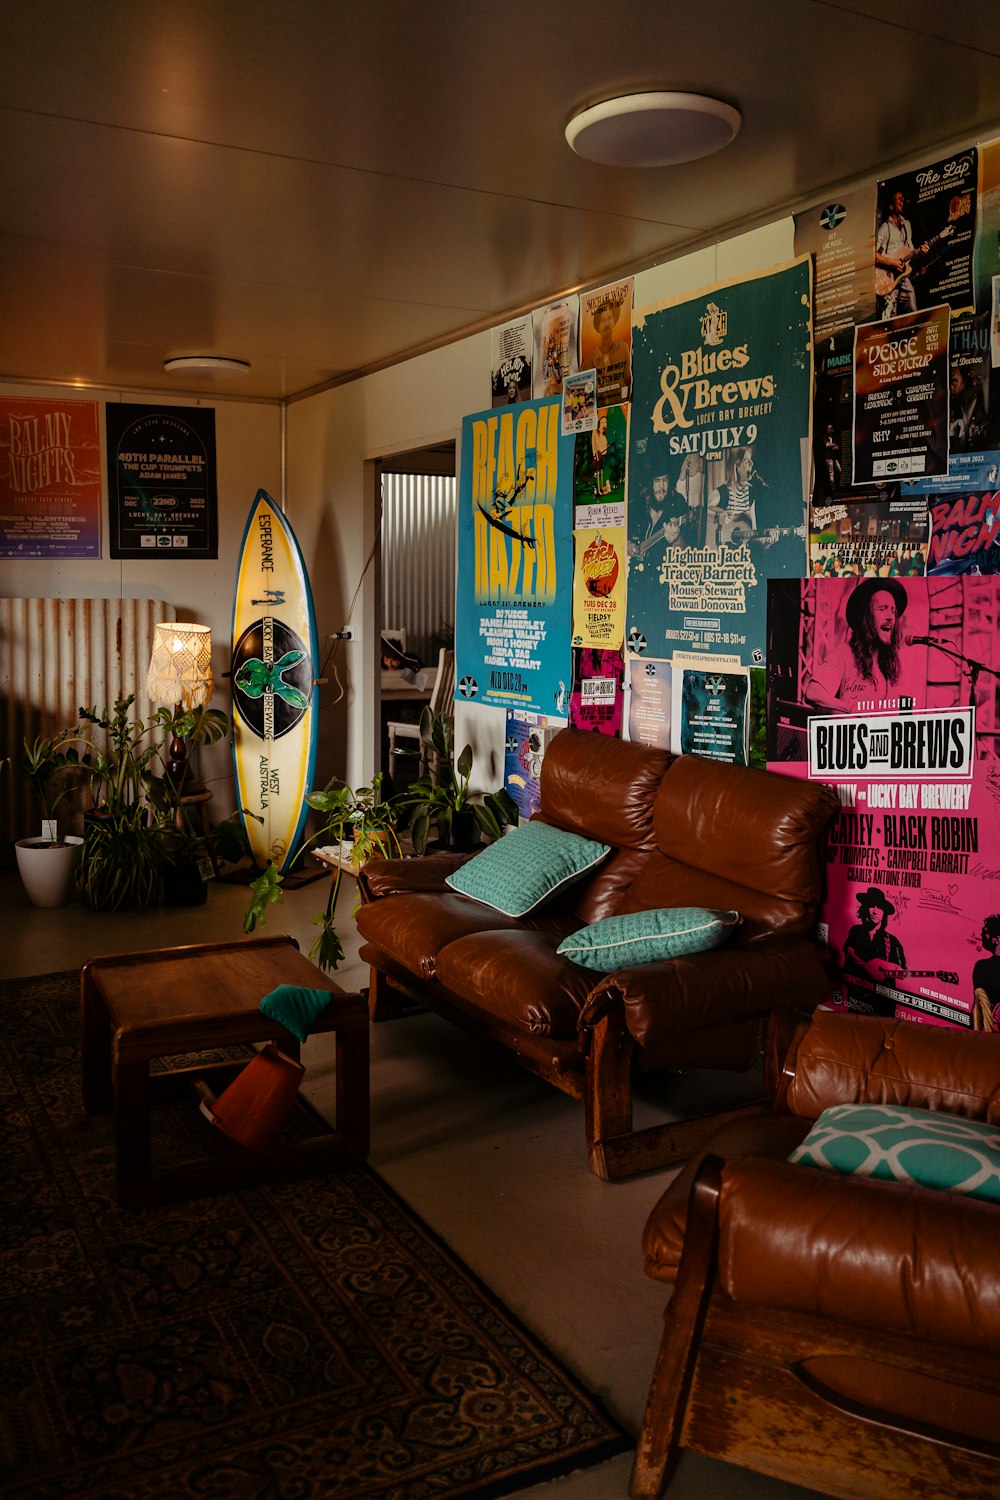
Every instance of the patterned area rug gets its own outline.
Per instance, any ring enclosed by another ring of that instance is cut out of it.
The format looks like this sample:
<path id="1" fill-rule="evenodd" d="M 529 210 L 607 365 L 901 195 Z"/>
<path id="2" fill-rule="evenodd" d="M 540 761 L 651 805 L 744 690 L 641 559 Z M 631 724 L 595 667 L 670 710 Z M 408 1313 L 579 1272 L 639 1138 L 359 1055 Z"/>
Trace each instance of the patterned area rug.
<path id="1" fill-rule="evenodd" d="M 84 1116 L 80 1101 L 76 973 L 0 982 L 0 1113 L 4 1164 L 0 1234 L 0 1496 L 48 1500 L 72 1495 L 77 1500 L 333 1500 L 487 1500 L 607 1459 L 631 1444 L 600 1408 L 369 1168 L 146 1211 L 119 1209 L 113 1192 L 114 1152 L 110 1118 Z M 156 1109 L 153 1134 L 164 1160 L 218 1140 L 193 1103 Z M 305 1105 L 297 1128 L 311 1134 L 316 1120 Z"/>

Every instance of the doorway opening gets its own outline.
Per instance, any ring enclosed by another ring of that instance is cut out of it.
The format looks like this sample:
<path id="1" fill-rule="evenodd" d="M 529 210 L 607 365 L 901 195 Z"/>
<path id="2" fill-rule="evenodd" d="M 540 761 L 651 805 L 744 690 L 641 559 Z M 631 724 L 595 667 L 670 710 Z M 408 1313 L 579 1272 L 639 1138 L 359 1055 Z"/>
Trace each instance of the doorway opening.
<path id="1" fill-rule="evenodd" d="M 453 662 L 455 620 L 456 556 L 456 450 L 454 441 L 381 459 L 380 468 L 381 534 L 379 581 L 381 634 L 380 767 L 396 789 L 417 774 L 419 740 L 414 730 L 423 707 L 433 699 L 440 664 Z"/>

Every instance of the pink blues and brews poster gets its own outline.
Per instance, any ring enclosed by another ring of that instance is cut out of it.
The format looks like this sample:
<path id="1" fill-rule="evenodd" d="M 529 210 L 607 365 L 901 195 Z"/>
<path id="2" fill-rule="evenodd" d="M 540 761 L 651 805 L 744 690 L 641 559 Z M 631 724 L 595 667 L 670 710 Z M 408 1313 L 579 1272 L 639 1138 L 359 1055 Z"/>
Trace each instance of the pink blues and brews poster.
<path id="1" fill-rule="evenodd" d="M 827 893 L 821 918 L 838 977 L 834 1005 L 930 1024 L 988 1030 L 1000 1028 L 1000 639 L 1000 580 L 985 576 L 958 577 L 779 580 L 770 584 L 768 619 L 768 768 L 781 774 L 817 779 L 835 787 L 841 803 L 827 845 Z"/>

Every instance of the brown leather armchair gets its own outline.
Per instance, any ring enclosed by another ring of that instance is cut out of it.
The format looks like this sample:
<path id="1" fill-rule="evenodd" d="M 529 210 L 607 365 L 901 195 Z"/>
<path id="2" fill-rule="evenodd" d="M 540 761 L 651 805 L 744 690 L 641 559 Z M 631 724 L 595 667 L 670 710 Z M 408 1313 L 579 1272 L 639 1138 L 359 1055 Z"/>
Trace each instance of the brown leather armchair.
<path id="1" fill-rule="evenodd" d="M 829 1494 L 863 1500 L 979 1500 L 1000 1493 L 1000 1204 L 897 1182 L 843 1176 L 785 1160 L 826 1106 L 848 1102 L 908 1105 L 1000 1125 L 1000 1038 L 881 1019 L 818 1013 L 792 1044 L 774 1113 L 726 1126 L 670 1186 L 649 1217 L 644 1238 L 646 1270 L 653 1278 L 676 1283 L 635 1459 L 630 1494 L 648 1500 L 661 1494 L 681 1448 L 690 1449 Z"/>

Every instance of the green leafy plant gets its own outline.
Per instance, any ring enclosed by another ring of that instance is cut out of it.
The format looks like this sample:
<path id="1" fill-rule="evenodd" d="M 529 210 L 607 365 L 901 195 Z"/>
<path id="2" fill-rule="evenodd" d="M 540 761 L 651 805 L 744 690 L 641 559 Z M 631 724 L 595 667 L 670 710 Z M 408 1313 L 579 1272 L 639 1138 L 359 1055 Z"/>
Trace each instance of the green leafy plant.
<path id="1" fill-rule="evenodd" d="M 450 621 L 442 619 L 437 630 L 431 638 L 430 643 L 430 651 L 432 659 L 436 658 L 441 649 L 454 650 L 454 627 Z"/>
<path id="2" fill-rule="evenodd" d="M 161 818 L 159 828 L 162 855 L 164 863 L 177 869 L 198 864 L 203 856 L 227 863 L 237 863 L 248 854 L 248 842 L 239 814 L 235 813 L 222 822 L 202 828 L 195 827 L 187 807 L 180 803 L 172 811 L 169 806 Z"/>
<path id="3" fill-rule="evenodd" d="M 196 863 L 204 855 L 225 862 L 236 863 L 248 854 L 248 844 L 241 817 L 237 812 L 219 823 L 205 827 L 195 827 L 189 806 L 184 803 L 191 784 L 186 775 L 174 776 L 168 766 L 161 777 L 151 776 L 146 787 L 146 797 L 158 813 L 164 861 L 175 868 Z M 229 717 L 218 709 L 194 708 L 175 716 L 165 709 L 159 709 L 156 718 L 166 738 L 167 734 L 200 746 L 217 743 L 228 734 Z"/>
<path id="4" fill-rule="evenodd" d="M 220 711 L 200 707 L 178 714 L 166 707 L 159 708 L 147 721 L 133 715 L 134 693 L 116 701 L 112 710 L 79 709 L 88 745 L 88 777 L 93 805 L 85 820 L 84 846 L 77 874 L 77 889 L 85 904 L 96 910 L 145 909 L 162 898 L 164 864 L 191 856 L 194 849 L 221 833 L 195 834 L 181 804 L 185 784 L 166 773 L 160 777 L 154 773 L 168 735 L 205 745 L 220 740 L 228 730 L 228 717 Z M 240 857 L 246 845 L 229 841 L 228 833 L 221 835 L 222 844 Z M 91 738 L 94 730 L 102 730 L 106 739 L 103 745 Z"/>
<path id="5" fill-rule="evenodd" d="M 453 761 L 453 721 L 449 715 L 437 715 L 426 707 L 421 715 L 420 728 L 421 740 L 427 750 L 437 752 L 436 771 L 417 778 L 395 799 L 409 817 L 409 827 L 414 850 L 420 856 L 426 852 L 432 822 L 436 824 L 439 837 L 447 842 L 452 836 L 456 820 L 464 814 L 470 816 L 475 826 L 491 840 L 499 839 L 506 825 L 516 826 L 519 817 L 516 805 L 504 787 L 485 795 L 481 802 L 472 800 L 469 789 L 474 760 L 471 745 L 464 747 L 457 761 Z"/>
<path id="6" fill-rule="evenodd" d="M 424 756 L 425 761 L 439 773 L 444 769 L 452 767 L 454 723 L 452 715 L 445 713 L 436 713 L 428 704 L 421 711 L 419 726 L 420 753 Z"/>
<path id="7" fill-rule="evenodd" d="M 21 770 L 41 811 L 43 823 L 50 827 L 55 823 L 58 806 L 81 784 L 81 775 L 90 760 L 86 752 L 82 757 L 76 746 L 80 738 L 76 729 L 64 729 L 54 735 L 38 737 L 31 743 L 24 739 Z M 46 842 L 58 841 L 50 838 Z"/>
<path id="8" fill-rule="evenodd" d="M 93 910 L 114 911 L 125 909 L 142 911 L 160 901 L 162 894 L 162 845 L 158 829 L 144 806 L 129 810 L 105 811 L 88 817 L 85 823 L 84 844 L 77 876 L 77 890 L 84 903 Z"/>
<path id="9" fill-rule="evenodd" d="M 116 701 L 112 711 L 80 708 L 82 722 L 105 731 L 108 746 L 103 750 L 94 743 L 90 774 L 91 793 L 95 808 L 112 812 L 132 810 L 154 800 L 150 794 L 154 784 L 153 761 L 159 757 L 164 740 L 170 735 L 199 744 L 214 744 L 228 732 L 228 718 L 222 711 L 203 708 L 193 709 L 178 714 L 166 707 L 158 708 L 148 722 L 129 713 L 136 698 L 132 694 Z M 177 801 L 182 785 L 168 775 L 164 777 L 167 800 Z"/>
<path id="10" fill-rule="evenodd" d="M 402 852 L 396 828 L 397 813 L 394 801 L 381 798 L 383 775 L 379 772 L 368 785 L 355 790 L 339 780 L 331 781 L 324 789 L 308 794 L 307 804 L 323 816 L 323 822 L 299 851 L 293 864 L 313 848 L 333 842 L 340 852 L 350 842 L 350 862 L 356 871 L 367 859 L 377 856 L 400 856 Z M 325 909 L 312 920 L 322 929 L 308 955 L 325 971 L 335 970 L 344 959 L 342 944 L 333 925 L 343 870 L 339 859 L 334 865 L 330 891 Z M 250 902 L 244 917 L 244 931 L 249 933 L 265 923 L 268 907 L 283 901 L 282 875 L 272 863 L 250 886 Z"/>

